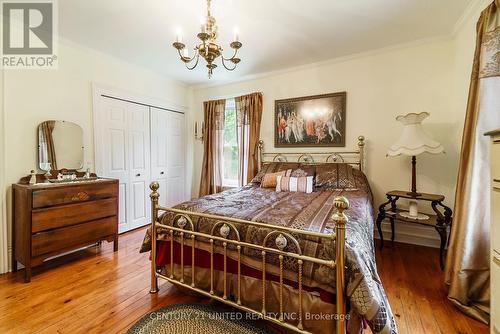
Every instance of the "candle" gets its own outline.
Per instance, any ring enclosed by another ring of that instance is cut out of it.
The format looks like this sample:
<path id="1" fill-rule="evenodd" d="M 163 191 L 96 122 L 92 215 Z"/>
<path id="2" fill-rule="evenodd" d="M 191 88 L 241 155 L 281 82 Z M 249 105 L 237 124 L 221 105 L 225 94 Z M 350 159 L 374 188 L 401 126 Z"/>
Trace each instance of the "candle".
<path id="1" fill-rule="evenodd" d="M 238 28 L 235 27 L 234 30 L 234 41 L 239 41 L 239 33 Z"/>

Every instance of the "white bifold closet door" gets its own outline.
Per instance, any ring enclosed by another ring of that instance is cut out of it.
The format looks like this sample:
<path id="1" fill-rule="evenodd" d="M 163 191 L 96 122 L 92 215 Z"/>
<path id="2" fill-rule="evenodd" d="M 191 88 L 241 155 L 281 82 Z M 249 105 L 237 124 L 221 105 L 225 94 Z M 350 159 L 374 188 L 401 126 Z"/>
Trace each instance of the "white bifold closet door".
<path id="1" fill-rule="evenodd" d="M 152 180 L 158 181 L 160 186 L 159 191 L 160 196 L 159 201 L 159 205 L 169 207 L 175 205 L 185 200 L 185 154 L 184 131 L 185 126 L 184 119 L 184 114 L 151 107 L 151 159 Z"/>
<path id="2" fill-rule="evenodd" d="M 99 96 L 99 106 L 94 114 L 95 120 L 95 130 L 96 170 L 100 176 L 119 179 L 119 232 L 121 233 L 150 223 L 150 212 L 149 185 L 151 181 L 158 181 L 160 185 L 160 205 L 169 207 L 186 200 L 185 189 L 185 143 L 184 134 L 185 124 L 183 113 L 152 107 L 145 105 L 104 96 Z"/>
<path id="3" fill-rule="evenodd" d="M 100 135 L 96 142 L 96 151 L 102 151 L 95 158 L 102 157 L 102 169 L 101 176 L 119 179 L 119 233 L 124 232 L 148 224 L 150 215 L 150 203 L 147 199 L 149 192 L 148 184 L 151 178 L 150 171 L 150 132 L 149 107 L 137 104 L 106 97 L 101 97 L 100 124 Z"/>

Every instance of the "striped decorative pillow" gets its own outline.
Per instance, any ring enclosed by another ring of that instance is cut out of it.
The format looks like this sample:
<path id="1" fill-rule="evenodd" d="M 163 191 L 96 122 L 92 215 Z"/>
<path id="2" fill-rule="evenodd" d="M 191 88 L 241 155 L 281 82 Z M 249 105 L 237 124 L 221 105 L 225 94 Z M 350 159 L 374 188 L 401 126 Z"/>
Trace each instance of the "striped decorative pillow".
<path id="1" fill-rule="evenodd" d="M 268 173 L 263 176 L 261 183 L 261 187 L 264 188 L 275 188 L 277 185 L 277 177 L 280 176 L 290 176 L 292 170 L 290 169 L 287 170 L 284 170 L 279 172 L 273 173 Z"/>
<path id="2" fill-rule="evenodd" d="M 282 176 L 278 176 L 277 179 L 276 192 L 287 191 L 291 192 L 295 192 L 312 193 L 313 191 L 313 176 L 293 177 Z"/>

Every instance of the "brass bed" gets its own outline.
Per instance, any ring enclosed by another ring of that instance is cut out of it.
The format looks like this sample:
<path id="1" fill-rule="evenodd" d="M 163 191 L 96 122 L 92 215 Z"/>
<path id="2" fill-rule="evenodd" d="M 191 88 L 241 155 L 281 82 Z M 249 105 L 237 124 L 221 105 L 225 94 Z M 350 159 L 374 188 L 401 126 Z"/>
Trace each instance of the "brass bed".
<path id="1" fill-rule="evenodd" d="M 305 262 L 309 262 L 335 269 L 336 280 L 335 291 L 335 327 L 338 334 L 346 333 L 345 252 L 345 227 L 349 219 L 343 212 L 349 208 L 349 201 L 343 196 L 336 197 L 333 204 L 336 210 L 330 217 L 334 223 L 333 232 L 328 234 L 240 219 L 210 214 L 163 207 L 158 204 L 158 182 L 152 182 L 150 186 L 151 190 L 151 288 L 150 293 L 158 293 L 158 278 L 240 309 L 299 333 L 311 333 L 304 328 L 303 311 L 303 276 L 302 269 Z M 364 167 L 364 136 L 359 136 L 356 150 L 324 153 L 299 153 L 265 152 L 263 142 L 259 141 L 259 165 L 271 161 L 295 161 L 314 165 L 322 158 L 321 163 L 349 163 L 363 171 Z M 242 266 L 241 255 L 244 247 L 261 252 L 261 276 L 262 299 L 259 306 L 246 304 L 241 292 Z M 296 292 L 298 295 L 297 310 L 288 309 L 289 304 L 285 305 L 283 298 L 284 282 L 283 263 L 286 258 L 293 258 L 298 263 Z M 277 316 L 270 316 L 266 309 L 270 296 L 266 296 L 266 285 L 271 283 L 266 277 L 267 258 L 273 255 L 279 259 L 279 268 L 278 293 L 272 296 L 278 298 L 279 311 Z M 298 239 L 311 237 L 335 243 L 334 259 L 328 260 L 313 257 L 303 254 Z M 197 274 L 195 251 L 197 240 L 206 239 L 210 245 L 210 262 L 209 273 L 210 281 L 205 284 L 196 283 L 195 278 Z M 163 273 L 157 266 L 157 229 L 167 230 L 170 237 L 170 270 Z M 271 230 L 265 237 L 262 244 L 253 244 L 241 240 L 237 227 L 242 224 Z M 233 277 L 236 281 L 232 299 L 228 287 L 230 279 L 227 269 L 228 253 L 230 247 L 236 254 L 237 274 Z M 223 255 L 222 287 L 216 288 L 217 280 L 214 268 L 215 244 L 218 244 Z M 216 221 L 209 233 L 196 230 L 193 218 L 204 218 Z M 171 225 L 162 224 L 159 218 L 161 213 L 170 213 L 173 217 Z M 285 315 L 294 311 L 298 316 L 292 323 Z M 191 266 L 186 271 L 184 263 L 186 256 L 191 258 Z M 180 243 L 180 255 L 174 252 L 174 242 Z M 190 246 L 191 254 L 185 254 L 184 245 Z M 269 246 L 267 241 L 275 239 L 274 247 Z M 174 267 L 175 262 L 179 263 L 180 267 Z"/>

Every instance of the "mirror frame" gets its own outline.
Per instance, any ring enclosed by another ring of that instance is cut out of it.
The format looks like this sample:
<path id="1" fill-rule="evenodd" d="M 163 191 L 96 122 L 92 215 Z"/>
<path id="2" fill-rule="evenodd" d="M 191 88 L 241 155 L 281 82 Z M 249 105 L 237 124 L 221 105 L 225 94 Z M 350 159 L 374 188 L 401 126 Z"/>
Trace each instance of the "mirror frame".
<path id="1" fill-rule="evenodd" d="M 85 151 L 83 128 L 78 124 L 70 121 L 60 120 L 46 120 L 42 122 L 37 126 L 37 160 L 38 164 L 37 168 L 42 171 L 46 172 L 49 170 L 47 169 L 42 168 L 41 164 L 40 155 L 41 151 L 40 134 L 42 124 L 43 124 L 50 121 L 59 122 L 76 125 L 77 126 L 82 130 L 82 140 L 81 153 L 82 157 L 80 166 L 77 168 L 58 167 L 57 169 L 52 169 L 51 167 L 51 171 L 56 170 L 60 170 L 75 171 L 80 170 L 84 167 Z"/>

